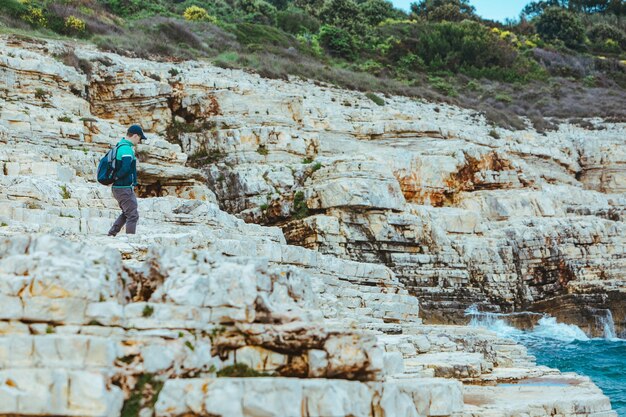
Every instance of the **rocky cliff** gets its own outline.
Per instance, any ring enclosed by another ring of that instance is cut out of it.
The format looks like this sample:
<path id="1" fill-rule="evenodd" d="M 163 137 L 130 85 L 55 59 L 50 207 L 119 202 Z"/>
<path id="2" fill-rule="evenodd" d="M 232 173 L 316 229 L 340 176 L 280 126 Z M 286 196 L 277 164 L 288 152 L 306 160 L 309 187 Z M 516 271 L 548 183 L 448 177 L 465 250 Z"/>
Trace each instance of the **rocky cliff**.
<path id="1" fill-rule="evenodd" d="M 617 322 L 624 324 L 624 127 L 596 122 L 598 130 L 584 131 L 567 125 L 547 137 L 528 132 L 491 131 L 480 116 L 458 109 L 391 96 L 379 107 L 361 94 L 301 81 L 271 81 L 243 72 L 219 69 L 202 62 L 160 63 L 103 53 L 90 46 L 6 36 L 0 38 L 0 365 L 0 415 L 111 416 L 370 416 L 581 415 L 613 416 L 608 399 L 586 378 L 537 366 L 524 348 L 487 331 L 463 326 L 423 325 L 420 316 L 432 321 L 455 321 L 471 303 L 493 310 L 537 309 L 580 324 L 601 309 L 611 309 Z M 104 235 L 119 211 L 108 189 L 93 182 L 97 160 L 133 121 L 150 130 L 148 143 L 140 145 L 140 234 L 113 238 Z"/>

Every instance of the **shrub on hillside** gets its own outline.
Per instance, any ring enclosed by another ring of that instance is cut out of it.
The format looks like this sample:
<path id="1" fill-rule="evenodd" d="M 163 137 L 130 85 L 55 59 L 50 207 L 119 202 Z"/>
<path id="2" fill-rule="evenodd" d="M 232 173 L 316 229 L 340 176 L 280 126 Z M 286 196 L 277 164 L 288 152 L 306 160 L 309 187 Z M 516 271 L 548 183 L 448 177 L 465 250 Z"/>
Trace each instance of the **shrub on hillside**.
<path id="1" fill-rule="evenodd" d="M 48 23 L 48 20 L 43 9 L 32 5 L 28 5 L 25 13 L 21 17 L 24 21 L 28 23 L 34 27 L 47 27 Z"/>
<path id="2" fill-rule="evenodd" d="M 65 30 L 70 34 L 80 35 L 84 33 L 86 28 L 86 24 L 83 20 L 72 15 L 66 17 L 64 22 Z"/>
<path id="3" fill-rule="evenodd" d="M 365 22 L 371 26 L 375 26 L 384 21 L 390 19 L 401 17 L 391 2 L 384 0 L 367 0 L 357 5 L 360 10 L 360 13 Z"/>
<path id="4" fill-rule="evenodd" d="M 362 33 L 364 28 L 364 22 L 361 16 L 361 11 L 358 4 L 353 0 L 326 0 L 319 14 L 320 19 L 324 24 L 333 26 L 347 30 L 353 33 Z"/>
<path id="5" fill-rule="evenodd" d="M 207 21 L 213 23 L 217 23 L 217 19 L 209 14 L 206 9 L 194 5 L 189 7 L 184 11 L 183 16 L 185 20 L 192 21 Z"/>
<path id="6" fill-rule="evenodd" d="M 545 10 L 539 17 L 536 22 L 536 26 L 537 32 L 543 40 L 549 42 L 560 41 L 566 46 L 573 49 L 579 49 L 584 44 L 585 38 L 585 34 L 584 27 L 580 19 L 573 13 L 561 8 L 553 7 Z"/>
<path id="7" fill-rule="evenodd" d="M 595 25 L 588 30 L 587 35 L 595 48 L 603 50 L 609 40 L 616 44 L 619 49 L 626 50 L 626 33 L 617 27 L 605 23 L 601 23 Z"/>
<path id="8" fill-rule="evenodd" d="M 49 22 L 49 27 L 57 33 L 74 36 L 88 36 L 92 34 L 100 34 L 104 35 L 121 33 L 124 31 L 115 24 L 114 17 L 108 15 L 103 9 L 93 10 L 92 8 L 90 14 L 86 14 L 85 9 L 81 7 L 75 7 L 69 4 L 52 3 L 47 6 L 47 15 Z"/>
<path id="9" fill-rule="evenodd" d="M 592 74 L 595 70 L 594 59 L 588 56 L 567 54 L 560 52 L 537 48 L 533 50 L 534 58 L 543 65 L 550 74 L 554 76 L 582 78 L 586 77 Z"/>
<path id="10" fill-rule="evenodd" d="M 296 35 L 303 33 L 317 33 L 321 24 L 317 19 L 301 9 L 295 7 L 291 7 L 286 10 L 279 11 L 277 14 L 277 26 L 286 32 Z"/>
<path id="11" fill-rule="evenodd" d="M 17 0 L 0 0 L 0 9 L 2 13 L 14 18 L 19 18 L 27 13 L 28 9 L 25 4 Z"/>
<path id="12" fill-rule="evenodd" d="M 346 30 L 338 27 L 327 25 L 325 25 L 320 28 L 319 37 L 319 41 L 322 47 L 328 51 L 331 55 L 348 59 L 355 57 L 356 47 L 354 37 Z"/>
<path id="13" fill-rule="evenodd" d="M 100 0 L 107 8 L 109 10 L 115 14 L 124 17 L 128 17 L 135 18 L 143 16 L 164 15 L 168 15 L 170 10 L 159 1 L 131 0 Z"/>
<path id="14" fill-rule="evenodd" d="M 276 23 L 277 9 L 271 4 L 263 0 L 238 0 L 237 7 L 245 16 L 245 21 L 252 23 L 268 25 L 275 25 Z"/>
<path id="15" fill-rule="evenodd" d="M 517 52 L 508 42 L 502 40 L 486 27 L 477 22 L 471 21 L 464 21 L 460 23 L 449 22 L 435 23 L 423 23 L 388 25 L 381 27 L 380 35 L 386 38 L 390 36 L 394 39 L 390 44 L 386 55 L 394 62 L 399 62 L 410 54 L 416 57 L 414 70 L 419 70 L 422 64 L 429 70 L 445 70 L 458 72 L 465 68 L 480 68 L 497 67 L 510 68 L 516 60 Z"/>
<path id="16" fill-rule="evenodd" d="M 475 8 L 470 4 L 468 0 L 420 0 L 419 2 L 411 4 L 411 10 L 413 14 L 422 18 L 428 21 L 439 22 L 443 21 L 458 22 L 468 19 L 476 19 Z"/>

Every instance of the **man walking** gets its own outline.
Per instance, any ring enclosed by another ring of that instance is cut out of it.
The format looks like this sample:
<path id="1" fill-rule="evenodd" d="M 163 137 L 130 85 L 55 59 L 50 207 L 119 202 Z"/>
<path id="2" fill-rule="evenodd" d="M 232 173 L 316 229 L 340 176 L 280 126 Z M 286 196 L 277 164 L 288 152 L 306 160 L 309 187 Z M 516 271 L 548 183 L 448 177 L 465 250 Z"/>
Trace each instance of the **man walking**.
<path id="1" fill-rule="evenodd" d="M 139 218 L 137 200 L 133 188 L 137 183 L 136 159 L 133 147 L 146 138 L 142 129 L 139 125 L 131 125 L 127 131 L 125 138 L 122 138 L 118 144 L 116 159 L 116 163 L 119 168 L 116 171 L 112 188 L 112 193 L 122 210 L 122 214 L 115 221 L 108 233 L 109 236 L 116 236 L 125 224 L 127 234 L 135 234 L 136 230 L 136 225 Z"/>

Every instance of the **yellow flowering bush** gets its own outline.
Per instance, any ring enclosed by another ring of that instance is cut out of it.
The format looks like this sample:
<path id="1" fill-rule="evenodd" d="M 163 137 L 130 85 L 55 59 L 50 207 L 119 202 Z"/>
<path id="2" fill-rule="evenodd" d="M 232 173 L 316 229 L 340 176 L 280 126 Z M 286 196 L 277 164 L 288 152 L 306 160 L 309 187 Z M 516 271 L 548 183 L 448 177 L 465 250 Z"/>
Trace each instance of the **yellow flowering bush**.
<path id="1" fill-rule="evenodd" d="M 522 46 L 522 44 L 518 38 L 517 35 L 510 31 L 505 30 L 501 30 L 497 28 L 493 28 L 492 31 L 494 33 L 502 40 L 510 43 L 514 45 L 518 48 Z"/>
<path id="2" fill-rule="evenodd" d="M 403 20 L 391 18 L 387 18 L 379 23 L 378 26 L 383 26 L 399 24 L 414 24 L 418 22 L 415 20 L 401 19 Z"/>
<path id="3" fill-rule="evenodd" d="M 65 18 L 65 28 L 71 31 L 76 32 L 82 32 L 86 29 L 86 25 L 84 21 L 72 15 L 69 16 Z"/>
<path id="4" fill-rule="evenodd" d="M 34 26 L 38 26 L 43 27 L 47 26 L 47 20 L 42 9 L 38 7 L 28 6 L 28 12 L 21 17 L 26 22 Z"/>
<path id="5" fill-rule="evenodd" d="M 184 11 L 183 16 L 186 20 L 191 21 L 208 21 L 212 23 L 217 23 L 217 19 L 213 16 L 209 15 L 209 13 L 203 8 L 195 5 L 189 7 Z"/>

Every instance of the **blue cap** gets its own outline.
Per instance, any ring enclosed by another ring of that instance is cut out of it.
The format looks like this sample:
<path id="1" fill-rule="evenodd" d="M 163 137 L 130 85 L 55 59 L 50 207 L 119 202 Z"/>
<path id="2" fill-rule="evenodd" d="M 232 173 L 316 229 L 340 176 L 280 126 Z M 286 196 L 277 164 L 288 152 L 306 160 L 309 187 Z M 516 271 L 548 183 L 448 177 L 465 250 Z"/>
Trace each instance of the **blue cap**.
<path id="1" fill-rule="evenodd" d="M 145 140 L 146 138 L 142 129 L 141 126 L 134 124 L 136 125 L 131 125 L 128 129 L 127 133 L 131 135 L 136 134 L 137 134 L 140 136 L 141 140 Z"/>

